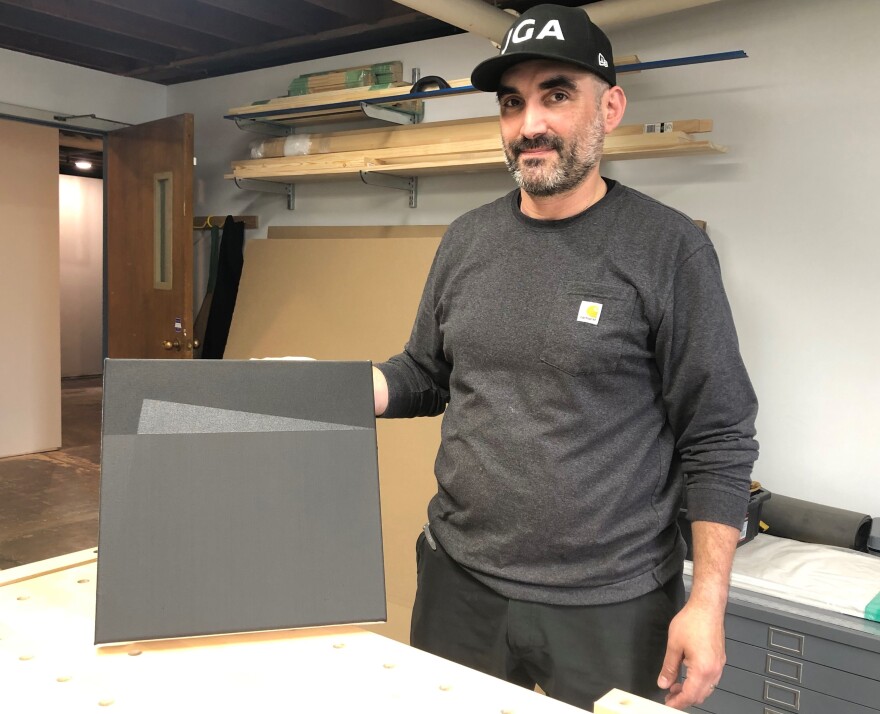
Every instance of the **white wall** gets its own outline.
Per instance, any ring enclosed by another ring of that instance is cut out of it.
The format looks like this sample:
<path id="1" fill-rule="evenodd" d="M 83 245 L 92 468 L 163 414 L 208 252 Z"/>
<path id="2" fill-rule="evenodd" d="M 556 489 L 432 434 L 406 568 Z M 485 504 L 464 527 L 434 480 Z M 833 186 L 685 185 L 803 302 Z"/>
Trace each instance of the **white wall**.
<path id="1" fill-rule="evenodd" d="M 61 346 L 61 377 L 102 374 L 103 304 L 103 181 L 99 179 L 64 175 L 59 175 L 60 220 L 59 225 L 60 244 Z"/>
<path id="2" fill-rule="evenodd" d="M 3 349 L 0 365 L 0 457 L 45 451 L 61 447 L 59 312 L 59 242 L 58 238 L 59 212 L 57 180 L 58 142 L 57 130 L 46 127 L 0 120 L 0 146 L 5 168 L 0 175 L 0 213 L 4 221 L 4 230 L 0 238 L 0 329 Z"/>
<path id="3" fill-rule="evenodd" d="M 687 13 L 687 23 L 665 18 L 615 34 L 615 50 L 650 59 L 738 49 L 747 50 L 750 59 L 649 72 L 625 80 L 630 102 L 629 119 L 642 122 L 696 115 L 715 119 L 714 139 L 730 148 L 726 157 L 611 164 L 610 174 L 709 223 L 709 233 L 718 250 L 738 326 L 742 349 L 761 403 L 758 425 L 761 454 L 754 473 L 771 491 L 880 516 L 880 372 L 877 359 L 880 349 L 876 313 L 880 300 L 880 247 L 873 195 L 880 185 L 880 146 L 875 128 L 880 102 L 874 89 L 880 68 L 874 29 L 880 21 L 880 4 L 873 0 L 823 2 L 744 0 L 717 4 Z"/>
<path id="4" fill-rule="evenodd" d="M 28 55 L 0 49 L 0 102 L 73 115 L 94 114 L 102 118 L 131 123 L 139 123 L 167 116 L 167 87 L 135 79 L 126 78 Z"/>
<path id="5" fill-rule="evenodd" d="M 709 233 L 718 248 L 747 363 L 762 405 L 758 425 L 762 452 L 754 474 L 771 491 L 880 516 L 880 492 L 875 485 L 880 468 L 880 378 L 876 364 L 880 346 L 874 307 L 880 303 L 880 246 L 871 193 L 880 185 L 875 121 L 880 105 L 874 89 L 880 68 L 874 37 L 880 18 L 877 0 L 840 0 L 824 3 L 799 0 L 731 0 L 640 24 L 612 34 L 616 55 L 638 54 L 645 60 L 745 49 L 750 59 L 646 72 L 620 78 L 630 98 L 627 123 L 685 118 L 714 118 L 714 140 L 730 147 L 728 155 L 607 163 L 604 172 L 709 223 Z M 504 174 L 421 178 L 418 210 L 410 210 L 402 193 L 363 186 L 354 181 L 297 186 L 297 210 L 288 213 L 281 197 L 242 192 L 221 178 L 233 159 L 246 157 L 250 137 L 221 116 L 227 108 L 283 94 L 291 77 L 306 72 L 395 59 L 450 79 L 468 76 L 473 65 L 493 52 L 485 40 L 464 35 L 169 87 L 169 114 L 190 111 L 196 115 L 196 213 L 257 213 L 261 220 L 260 237 L 268 224 L 331 224 L 442 223 L 504 192 L 511 184 Z M 494 113 L 492 97 L 483 97 L 435 100 L 428 105 L 427 121 Z"/>

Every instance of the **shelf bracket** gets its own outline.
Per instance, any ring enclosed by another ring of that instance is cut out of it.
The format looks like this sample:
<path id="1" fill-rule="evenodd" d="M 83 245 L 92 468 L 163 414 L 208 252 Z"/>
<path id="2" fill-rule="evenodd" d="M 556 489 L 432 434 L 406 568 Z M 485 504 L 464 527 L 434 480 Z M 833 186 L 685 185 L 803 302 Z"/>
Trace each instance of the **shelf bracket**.
<path id="1" fill-rule="evenodd" d="M 418 188 L 417 177 L 406 177 L 376 172 L 364 171 L 360 171 L 360 177 L 364 184 L 406 191 L 409 195 L 409 204 L 410 208 L 417 208 L 417 190 Z"/>
<path id="2" fill-rule="evenodd" d="M 411 114 L 379 105 L 365 102 L 361 102 L 360 105 L 361 110 L 367 117 L 401 125 L 416 123 L 416 117 Z"/>
<path id="3" fill-rule="evenodd" d="M 233 178 L 235 184 L 240 190 L 256 191 L 277 194 L 283 194 L 287 196 L 287 204 L 288 210 L 294 210 L 295 206 L 295 184 L 291 183 L 278 183 L 266 180 Z"/>
<path id="4" fill-rule="evenodd" d="M 262 121 L 240 117 L 236 117 L 234 120 L 239 129 L 247 132 L 273 136 L 287 136 L 294 133 L 294 127 L 276 124 L 272 124 Z"/>

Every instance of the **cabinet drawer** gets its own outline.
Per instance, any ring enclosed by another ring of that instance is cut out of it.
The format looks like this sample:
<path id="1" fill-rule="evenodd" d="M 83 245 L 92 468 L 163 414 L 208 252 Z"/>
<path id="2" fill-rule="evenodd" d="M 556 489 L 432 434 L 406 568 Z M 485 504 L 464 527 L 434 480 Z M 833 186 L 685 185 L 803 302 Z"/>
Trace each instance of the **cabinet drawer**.
<path id="1" fill-rule="evenodd" d="M 725 619 L 726 634 L 728 639 L 758 647 L 783 657 L 803 660 L 852 673 L 859 676 L 874 680 L 880 680 L 880 653 L 858 649 L 854 647 L 817 636 L 804 634 L 790 628 L 782 627 L 735 615 L 728 614 Z"/>
<path id="2" fill-rule="evenodd" d="M 752 672 L 786 685 L 807 689 L 837 698 L 871 707 L 880 706 L 880 681 L 867 678 L 829 667 L 732 640 L 726 640 L 727 665 Z"/>
<path id="3" fill-rule="evenodd" d="M 708 699 L 697 707 L 686 710 L 694 714 L 790 714 L 791 711 L 772 707 L 764 703 L 750 699 L 722 690 L 716 690 Z M 832 714 L 830 711 L 824 714 Z"/>
<path id="4" fill-rule="evenodd" d="M 796 712 L 803 714 L 878 714 L 876 709 L 810 690 L 792 682 L 785 682 L 727 665 L 718 686 L 719 689 L 761 702 L 767 707 L 784 712 Z"/>

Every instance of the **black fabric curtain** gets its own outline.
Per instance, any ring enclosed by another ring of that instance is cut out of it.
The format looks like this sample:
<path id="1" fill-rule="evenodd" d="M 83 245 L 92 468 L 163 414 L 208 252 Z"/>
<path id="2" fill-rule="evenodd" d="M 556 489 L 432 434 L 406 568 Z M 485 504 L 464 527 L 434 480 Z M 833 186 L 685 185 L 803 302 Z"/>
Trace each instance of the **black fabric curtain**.
<path id="1" fill-rule="evenodd" d="M 220 244 L 216 278 L 201 355 L 202 359 L 221 359 L 224 353 L 234 310 L 243 266 L 244 222 L 235 222 L 232 216 L 227 216 L 224 223 Z"/>

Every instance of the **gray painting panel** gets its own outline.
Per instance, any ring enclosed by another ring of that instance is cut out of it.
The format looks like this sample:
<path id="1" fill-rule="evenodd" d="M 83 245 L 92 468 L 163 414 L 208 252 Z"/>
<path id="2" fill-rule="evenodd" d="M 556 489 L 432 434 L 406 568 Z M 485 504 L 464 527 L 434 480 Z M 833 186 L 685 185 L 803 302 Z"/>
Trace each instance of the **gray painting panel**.
<path id="1" fill-rule="evenodd" d="M 276 432 L 301 431 L 365 429 L 363 427 L 254 413 L 234 410 L 148 399 L 143 399 L 137 430 L 137 434 L 186 434 L 209 433 Z"/>
<path id="2" fill-rule="evenodd" d="M 346 362 L 262 360 L 106 360 L 104 373 L 105 389 L 103 428 L 105 434 L 136 434 L 144 399 L 355 426 L 374 428 L 371 365 L 367 362 Z"/>
<path id="3" fill-rule="evenodd" d="M 96 643 L 103 643 L 384 620 L 386 616 L 375 428 L 256 432 L 148 434 L 103 434 Z M 128 382 L 114 382 L 122 374 L 105 373 L 105 402 L 144 400 Z M 346 415 L 346 399 L 363 407 L 363 383 L 359 394 L 332 398 L 337 417 Z M 329 374 L 341 363 L 320 363 Z M 189 379 L 192 373 L 185 369 L 173 374 Z M 371 378 L 369 368 L 358 379 Z M 157 430 L 169 429 L 159 420 Z"/>

